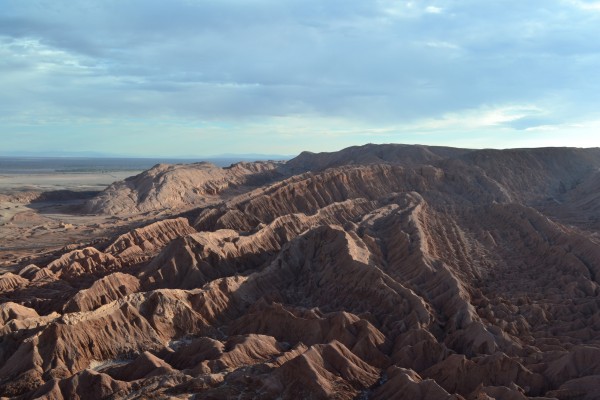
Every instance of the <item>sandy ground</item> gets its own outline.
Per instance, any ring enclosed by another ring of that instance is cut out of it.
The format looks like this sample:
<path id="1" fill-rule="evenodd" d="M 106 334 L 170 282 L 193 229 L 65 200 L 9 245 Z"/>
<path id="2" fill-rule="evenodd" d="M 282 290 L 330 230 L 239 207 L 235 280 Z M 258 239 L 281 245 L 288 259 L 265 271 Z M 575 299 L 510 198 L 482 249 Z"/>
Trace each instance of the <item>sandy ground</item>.
<path id="1" fill-rule="evenodd" d="M 20 174 L 0 175 L 0 273 L 13 270 L 29 260 L 34 261 L 59 250 L 67 244 L 83 244 L 119 233 L 143 218 L 142 216 L 117 217 L 109 216 L 81 215 L 76 210 L 86 200 L 85 196 L 78 196 L 79 192 L 100 191 L 113 182 L 137 174 L 141 171 L 120 171 L 107 173 L 69 173 L 24 175 Z M 74 191 L 72 198 L 41 202 L 32 200 L 42 192 L 50 192 L 59 190 Z"/>
<path id="2" fill-rule="evenodd" d="M 0 194 L 6 194 L 21 191 L 31 191 L 38 190 L 45 191 L 60 190 L 65 189 L 78 191 L 101 190 L 116 181 L 125 179 L 125 178 L 139 173 L 142 171 L 120 171 L 112 172 L 94 173 L 51 173 L 24 175 L 25 174 L 0 174 Z"/>

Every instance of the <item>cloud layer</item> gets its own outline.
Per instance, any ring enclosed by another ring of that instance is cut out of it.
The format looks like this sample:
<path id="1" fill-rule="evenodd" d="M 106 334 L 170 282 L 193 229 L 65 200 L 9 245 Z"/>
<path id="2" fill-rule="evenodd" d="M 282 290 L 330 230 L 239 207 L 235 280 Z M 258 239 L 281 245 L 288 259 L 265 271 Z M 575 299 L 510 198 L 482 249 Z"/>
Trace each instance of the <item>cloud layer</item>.
<path id="1" fill-rule="evenodd" d="M 500 147 L 550 145 L 600 146 L 596 129 L 600 116 L 600 3 L 570 0 L 549 0 L 542 3 L 511 0 L 472 1 L 312 0 L 173 0 L 39 1 L 4 0 L 0 17 L 0 136 L 6 150 L 18 150 L 27 147 L 110 151 L 115 139 L 127 146 L 130 154 L 207 155 L 222 152 L 296 152 L 303 149 L 328 150 L 365 142 L 401 142 Z"/>

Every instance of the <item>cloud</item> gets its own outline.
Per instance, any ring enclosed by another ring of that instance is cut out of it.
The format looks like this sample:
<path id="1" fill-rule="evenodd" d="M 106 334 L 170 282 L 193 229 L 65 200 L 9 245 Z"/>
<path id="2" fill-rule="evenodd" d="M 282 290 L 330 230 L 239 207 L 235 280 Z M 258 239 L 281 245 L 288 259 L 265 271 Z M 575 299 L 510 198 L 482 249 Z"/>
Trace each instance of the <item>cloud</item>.
<path id="1" fill-rule="evenodd" d="M 425 12 L 435 14 L 440 14 L 443 10 L 442 8 L 434 6 L 428 6 L 425 8 Z"/>
<path id="2" fill-rule="evenodd" d="M 600 11 L 600 2 L 594 1 L 584 1 L 574 0 L 570 0 L 567 2 L 574 6 L 583 10 L 590 11 Z"/>
<path id="3" fill-rule="evenodd" d="M 273 121 L 287 121 L 290 131 L 299 131 L 296 121 L 303 120 L 302 136 L 310 130 L 332 132 L 340 125 L 353 141 L 402 130 L 403 125 L 421 131 L 448 129 L 497 129 L 501 138 L 507 128 L 521 132 L 545 126 L 558 126 L 564 129 L 570 124 L 598 119 L 600 82 L 596 77 L 600 62 L 600 14 L 592 12 L 597 3 L 579 1 L 549 0 L 542 6 L 520 1 L 423 1 L 293 0 L 282 2 L 271 0 L 173 1 L 143 0 L 120 1 L 4 0 L 0 20 L 0 132 L 25 131 L 29 125 L 38 137 L 68 130 L 68 121 L 77 121 L 82 130 L 98 121 L 110 121 L 111 130 L 86 137 L 89 145 L 127 133 L 129 120 L 147 119 L 144 129 L 152 131 L 152 121 L 167 121 L 170 132 L 201 122 L 230 125 L 243 139 L 242 128 L 271 129 Z M 255 138 L 244 143 L 249 146 L 267 146 L 273 143 Z M 302 141 L 289 139 L 279 127 L 281 137 L 301 150 Z M 329 135 L 332 144 L 346 142 L 342 134 Z M 357 128 L 367 132 L 361 137 L 352 136 Z"/>

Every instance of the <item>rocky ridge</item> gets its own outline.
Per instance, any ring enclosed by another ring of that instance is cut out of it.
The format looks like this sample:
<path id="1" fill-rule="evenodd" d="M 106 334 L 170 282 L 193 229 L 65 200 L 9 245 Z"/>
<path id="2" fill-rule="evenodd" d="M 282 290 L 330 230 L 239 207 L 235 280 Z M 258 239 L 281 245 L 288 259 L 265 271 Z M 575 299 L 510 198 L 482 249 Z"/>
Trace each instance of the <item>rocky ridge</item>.
<path id="1" fill-rule="evenodd" d="M 108 246 L 73 250 L 44 265 L 27 266 L 20 273 L 2 276 L 0 315 L 0 393 L 22 399 L 83 397 L 90 391 L 98 398 L 137 398 L 160 397 L 210 399 L 220 398 L 461 399 L 597 399 L 600 374 L 600 246 L 592 223 L 599 214 L 594 200 L 600 162 L 599 149 L 566 149 L 468 150 L 387 145 L 371 145 L 331 154 L 303 154 L 279 171 L 283 179 L 201 208 L 187 218 L 164 219 L 117 237 Z"/>
<path id="2" fill-rule="evenodd" d="M 159 164 L 140 174 L 115 183 L 111 185 L 97 196 L 87 201 L 83 208 L 85 213 L 110 214 L 129 214 L 152 211 L 190 208 L 194 206 L 217 200 L 222 192 L 239 187 L 251 187 L 264 184 L 278 177 L 276 169 L 280 162 L 242 162 L 234 164 L 226 168 L 221 168 L 207 162 L 201 162 L 192 164 Z"/>

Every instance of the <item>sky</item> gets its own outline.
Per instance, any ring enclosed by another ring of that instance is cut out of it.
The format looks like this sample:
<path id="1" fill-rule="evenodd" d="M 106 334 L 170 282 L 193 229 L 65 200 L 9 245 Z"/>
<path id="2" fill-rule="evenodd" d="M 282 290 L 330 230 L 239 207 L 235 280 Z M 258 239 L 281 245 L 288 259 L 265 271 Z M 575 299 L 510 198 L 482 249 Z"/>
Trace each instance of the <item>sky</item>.
<path id="1" fill-rule="evenodd" d="M 600 0 L 457 0 L 451 1 L 327 0 L 0 0 L 0 154 L 15 152 L 90 152 L 134 156 L 207 156 L 231 153 L 297 154 L 302 151 L 329 151 L 367 143 L 410 143 L 475 148 L 563 146 L 600 147 Z"/>

